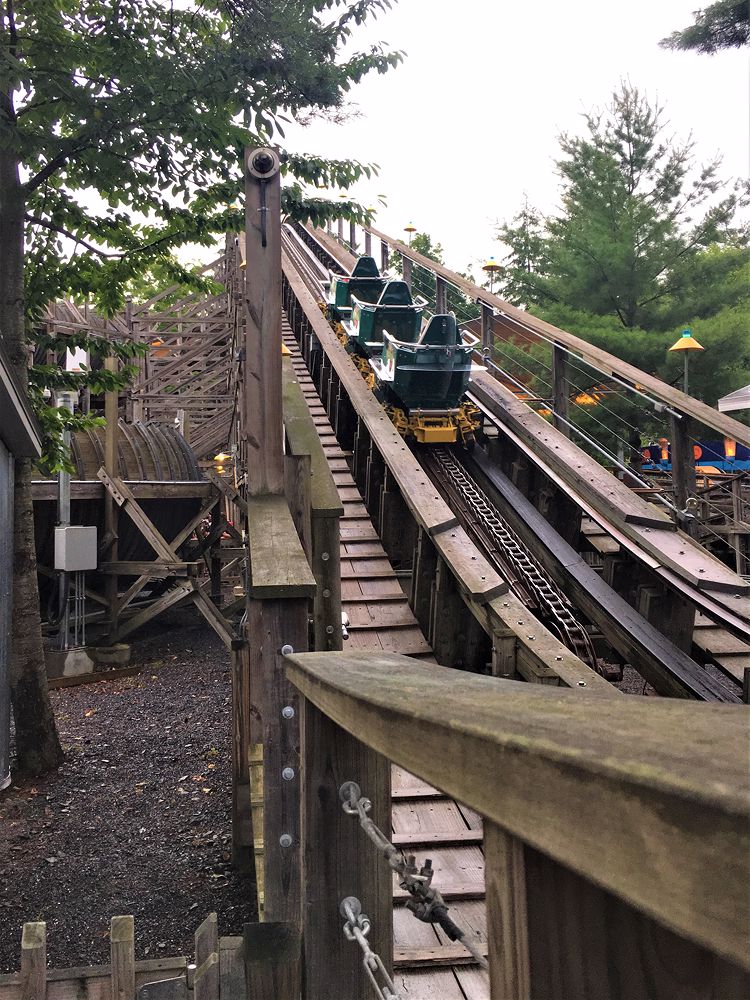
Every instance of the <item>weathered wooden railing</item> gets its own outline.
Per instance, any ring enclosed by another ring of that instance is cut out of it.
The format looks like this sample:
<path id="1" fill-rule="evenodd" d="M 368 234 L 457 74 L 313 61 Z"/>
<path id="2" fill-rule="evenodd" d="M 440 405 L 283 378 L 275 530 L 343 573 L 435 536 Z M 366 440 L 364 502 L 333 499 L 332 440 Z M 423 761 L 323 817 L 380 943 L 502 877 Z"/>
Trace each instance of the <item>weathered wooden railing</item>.
<path id="1" fill-rule="evenodd" d="M 745 999 L 750 987 L 750 804 L 748 711 L 745 707 L 630 698 L 585 700 L 574 691 L 477 676 L 396 656 L 317 653 L 287 656 L 287 675 L 301 695 L 304 883 L 302 912 L 307 998 L 368 997 L 359 948 L 342 936 L 338 905 L 345 896 L 356 895 L 373 922 L 371 945 L 388 965 L 392 934 L 391 873 L 339 802 L 338 787 L 353 779 L 373 801 L 373 819 L 388 831 L 387 760 L 394 761 L 483 815 L 492 1000 L 672 1000 Z"/>

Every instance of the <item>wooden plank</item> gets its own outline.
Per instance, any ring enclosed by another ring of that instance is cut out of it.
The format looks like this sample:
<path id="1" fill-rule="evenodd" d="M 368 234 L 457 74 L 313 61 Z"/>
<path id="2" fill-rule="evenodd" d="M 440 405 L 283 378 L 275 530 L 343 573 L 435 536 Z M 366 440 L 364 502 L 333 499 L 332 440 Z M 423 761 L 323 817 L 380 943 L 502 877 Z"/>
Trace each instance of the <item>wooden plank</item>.
<path id="1" fill-rule="evenodd" d="M 30 922 L 23 925 L 21 947 L 20 984 L 20 1000 L 45 1000 L 46 992 L 46 922 Z"/>
<path id="2" fill-rule="evenodd" d="M 254 599 L 299 596 L 313 597 L 316 589 L 316 583 L 303 551 L 292 520 L 286 500 L 283 496 L 252 496 L 248 502 L 248 523 L 250 578 L 250 592 Z"/>
<path id="3" fill-rule="evenodd" d="M 529 957 L 529 937 L 523 845 L 518 839 L 508 834 L 495 823 L 487 822 L 484 826 L 485 838 L 487 913 L 489 928 L 489 962 L 493 1000 L 532 1000 Z"/>
<path id="4" fill-rule="evenodd" d="M 203 564 L 198 562 L 192 562 L 156 560 L 152 561 L 128 561 L 104 562 L 100 564 L 99 571 L 105 574 L 125 576 L 129 575 L 146 576 L 152 578 L 165 578 L 173 576 L 185 577 L 189 576 L 194 577 L 198 575 L 199 569 Z"/>
<path id="5" fill-rule="evenodd" d="M 340 653 L 288 658 L 288 675 L 303 694 L 340 725 L 356 731 L 361 740 L 502 826 L 508 832 L 607 889 L 684 936 L 737 963 L 749 963 L 750 901 L 744 889 L 750 879 L 750 775 L 746 766 L 747 719 L 745 706 L 703 704 L 667 699 L 652 699 L 646 713 L 640 698 L 598 699 L 595 712 L 577 692 L 472 675 L 399 657 Z M 647 838 L 650 851 L 640 849 Z"/>
<path id="6" fill-rule="evenodd" d="M 416 948 L 398 949 L 394 951 L 394 968 L 399 969 L 409 968 L 450 966 L 475 963 L 475 959 L 461 944 L 449 945 L 438 945 L 431 948 Z M 486 957 L 487 951 L 486 946 L 482 950 Z"/>
<path id="7" fill-rule="evenodd" d="M 134 919 L 132 915 L 111 917 L 110 927 L 111 985 L 113 1000 L 135 1000 L 135 957 L 134 934 Z"/>
<path id="8" fill-rule="evenodd" d="M 194 1000 L 219 1000 L 220 976 L 220 963 L 218 925 L 217 914 L 213 912 L 208 915 L 195 932 L 194 941 L 196 967 L 193 978 L 193 992 Z"/>
<path id="9" fill-rule="evenodd" d="M 220 968 L 220 994 L 221 1000 L 253 1000 L 247 993 L 245 974 L 245 967 L 241 937 L 222 937 L 219 944 Z"/>
<path id="10" fill-rule="evenodd" d="M 410 833 L 394 833 L 392 839 L 394 846 L 428 847 L 429 846 L 462 843 L 483 844 L 483 830 L 475 830 L 465 829 L 461 831 L 453 830 L 438 830 Z"/>
<path id="11" fill-rule="evenodd" d="M 163 482 L 124 480 L 136 499 L 181 499 L 208 498 L 211 493 L 211 485 L 205 481 L 174 482 Z M 105 495 L 105 486 L 99 480 L 72 480 L 71 485 L 71 500 L 102 500 Z M 56 480 L 34 480 L 32 484 L 32 497 L 35 502 L 52 501 L 56 502 L 58 498 L 58 486 Z"/>

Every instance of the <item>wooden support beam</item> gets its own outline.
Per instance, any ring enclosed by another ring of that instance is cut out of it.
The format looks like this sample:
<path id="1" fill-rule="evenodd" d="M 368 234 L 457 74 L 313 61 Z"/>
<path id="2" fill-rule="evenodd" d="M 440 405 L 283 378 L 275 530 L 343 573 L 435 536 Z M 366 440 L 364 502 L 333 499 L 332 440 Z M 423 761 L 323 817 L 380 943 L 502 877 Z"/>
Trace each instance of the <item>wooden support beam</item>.
<path id="1" fill-rule="evenodd" d="M 312 520 L 312 569 L 315 576 L 317 587 L 314 603 L 314 644 L 316 650 L 341 650 L 343 642 L 342 629 L 340 552 L 340 518 L 327 516 L 315 511 Z"/>
<path id="2" fill-rule="evenodd" d="M 262 720 L 262 737 L 264 761 L 264 810 L 263 829 L 265 884 L 265 919 L 299 921 L 301 910 L 300 797 L 300 745 L 298 696 L 284 676 L 282 649 L 303 650 L 308 649 L 308 604 L 306 599 L 295 598 L 248 601 L 248 635 L 252 637 L 250 669 L 253 685 L 250 692 L 252 703 L 248 710 L 253 716 Z"/>
<path id="3" fill-rule="evenodd" d="M 121 561 L 100 563 L 99 572 L 110 575 L 132 576 L 132 575 L 163 579 L 173 576 L 186 577 L 197 577 L 202 563 L 198 562 L 184 562 L 178 561 L 168 562 L 161 560 L 150 561 Z"/>
<path id="4" fill-rule="evenodd" d="M 350 220 L 349 227 L 349 246 L 352 253 L 356 253 L 356 223 Z"/>
<path id="5" fill-rule="evenodd" d="M 46 994 L 46 922 L 30 922 L 23 924 L 21 948 L 20 987 L 20 1000 L 45 1000 Z"/>
<path id="6" fill-rule="evenodd" d="M 670 447 L 675 506 L 680 510 L 685 510 L 688 498 L 696 496 L 696 484 L 695 461 L 693 451 L 693 444 L 690 433 L 690 419 L 685 415 L 681 420 L 671 416 L 671 449 Z M 678 519 L 678 525 L 692 537 L 697 537 L 698 525 L 695 519 Z"/>
<path id="7" fill-rule="evenodd" d="M 570 428 L 566 422 L 569 418 L 569 400 L 570 388 L 567 373 L 567 353 L 565 349 L 556 344 L 552 348 L 552 380 L 553 402 L 553 426 L 567 437 L 570 437 Z"/>
<path id="8" fill-rule="evenodd" d="M 302 938 L 299 922 L 267 922 L 246 924 L 243 933 L 243 952 L 245 971 L 246 998 L 250 1000 L 299 1000 L 302 968 Z"/>
<path id="9" fill-rule="evenodd" d="M 232 735 L 232 772 L 233 776 L 232 791 L 232 863 L 241 874 L 251 874 L 255 872 L 253 844 L 254 840 L 251 804 L 250 771 L 250 747 L 260 741 L 260 733 L 255 739 L 252 729 L 253 720 L 250 713 L 251 699 L 250 655 L 247 639 L 236 639 L 231 646 Z"/>
<path id="10" fill-rule="evenodd" d="M 110 477 L 117 477 L 119 473 L 118 452 L 118 391 L 114 390 L 105 394 L 105 469 Z M 110 562 L 118 559 L 118 507 L 111 493 L 107 491 L 104 498 L 105 536 L 111 540 L 104 554 Z M 105 593 L 108 609 L 108 638 L 111 643 L 116 642 L 118 637 L 119 616 L 118 599 L 118 580 L 116 575 L 105 581 Z M 116 357 L 106 357 L 103 362 L 108 373 L 116 373 L 118 364 Z"/>
<path id="11" fill-rule="evenodd" d="M 220 984 L 220 963 L 217 913 L 211 912 L 195 932 L 194 941 L 196 967 L 193 979 L 193 1000 L 219 1000 Z"/>
<path id="12" fill-rule="evenodd" d="M 365 230 L 364 235 L 364 249 L 365 255 L 372 256 L 372 236 L 369 230 Z"/>
<path id="13" fill-rule="evenodd" d="M 412 290 L 412 263 L 410 259 L 406 257 L 402 257 L 402 274 L 404 282 L 406 283 L 410 291 Z"/>
<path id="14" fill-rule="evenodd" d="M 494 312 L 493 308 L 482 303 L 481 306 L 481 339 L 483 351 L 489 350 L 491 354 L 493 348 L 494 338 Z"/>
<path id="15" fill-rule="evenodd" d="M 247 265 L 245 287 L 245 378 L 242 405 L 241 433 L 246 451 L 247 489 L 251 496 L 283 493 L 284 485 L 282 442 L 281 351 L 282 341 L 282 313 L 279 157 L 272 149 L 246 150 L 245 158 L 246 236 Z"/>
<path id="16" fill-rule="evenodd" d="M 443 560 L 439 559 L 437 563 L 437 572 L 435 577 L 431 610 L 431 621 L 430 640 L 436 659 L 441 665 L 455 667 L 462 657 L 461 638 L 461 617 L 464 611 L 464 605 L 453 575 L 450 569 Z"/>
<path id="17" fill-rule="evenodd" d="M 357 781 L 363 794 L 372 801 L 371 819 L 383 830 L 391 830 L 390 765 L 387 759 L 367 748 L 309 702 L 302 699 L 303 795 L 302 820 L 304 879 L 305 996 L 354 1000 L 370 1000 L 371 987 L 361 968 L 362 955 L 356 944 L 347 940 L 341 932 L 340 902 L 347 896 L 357 896 L 371 921 L 370 946 L 382 959 L 387 969 L 392 969 L 393 939 L 392 875 L 389 867 L 374 848 L 354 816 L 343 813 L 338 789 L 346 781 Z"/>
<path id="18" fill-rule="evenodd" d="M 484 821 L 485 876 L 491 992 L 492 1000 L 532 1000 L 529 959 L 529 937 L 523 843 L 503 830 L 493 822 Z"/>
<path id="19" fill-rule="evenodd" d="M 389 266 L 389 246 L 385 241 L 381 239 L 381 272 L 384 273 L 386 272 Z"/>
<path id="20" fill-rule="evenodd" d="M 413 561 L 410 604 L 423 632 L 428 635 L 430 631 L 431 620 L 432 595 L 437 569 L 437 553 L 428 533 L 421 527 L 418 532 Z"/>
<path id="21" fill-rule="evenodd" d="M 435 314 L 444 314 L 448 312 L 447 303 L 447 292 L 448 286 L 446 280 L 440 277 L 436 277 L 436 291 Z"/>
<path id="22" fill-rule="evenodd" d="M 110 924 L 111 987 L 112 1000 L 135 1000 L 135 956 L 134 933 L 134 919 L 132 915 L 112 916 Z"/>

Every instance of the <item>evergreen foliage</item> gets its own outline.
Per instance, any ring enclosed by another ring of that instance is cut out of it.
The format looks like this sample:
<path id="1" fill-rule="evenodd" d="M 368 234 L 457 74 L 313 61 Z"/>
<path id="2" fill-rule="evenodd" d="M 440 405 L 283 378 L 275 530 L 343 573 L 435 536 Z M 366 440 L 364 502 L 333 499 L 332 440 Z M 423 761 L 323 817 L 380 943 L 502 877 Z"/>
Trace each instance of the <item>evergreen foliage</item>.
<path id="1" fill-rule="evenodd" d="M 707 54 L 713 54 L 722 49 L 746 46 L 750 41 L 750 4 L 745 0 L 718 0 L 704 10 L 695 11 L 695 22 L 686 28 L 672 33 L 660 43 L 662 47 L 680 50 L 693 50 Z"/>

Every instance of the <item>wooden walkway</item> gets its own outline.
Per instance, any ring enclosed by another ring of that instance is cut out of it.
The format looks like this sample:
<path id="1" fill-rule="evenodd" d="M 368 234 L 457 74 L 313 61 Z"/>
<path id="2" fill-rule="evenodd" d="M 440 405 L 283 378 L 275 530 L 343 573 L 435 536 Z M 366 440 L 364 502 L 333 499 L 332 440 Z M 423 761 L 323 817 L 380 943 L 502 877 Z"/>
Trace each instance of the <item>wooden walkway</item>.
<path id="1" fill-rule="evenodd" d="M 432 651 L 413 614 L 398 575 L 386 555 L 349 468 L 347 455 L 340 447 L 289 326 L 283 322 L 284 342 L 292 353 L 292 365 L 320 437 L 345 512 L 341 522 L 342 609 L 349 619 L 347 650 L 399 653 L 432 660 Z M 396 765 L 392 772 L 392 835 L 394 844 L 422 859 L 430 856 L 435 870 L 434 883 L 449 904 L 452 919 L 477 936 L 481 946 L 486 947 L 486 923 L 481 819 L 475 812 L 456 803 Z M 441 929 L 418 921 L 404 906 L 408 894 L 399 888 L 394 876 L 394 959 L 396 988 L 411 1000 L 487 1000 L 490 991 L 487 973 L 479 969 L 462 946 L 449 941 Z"/>

